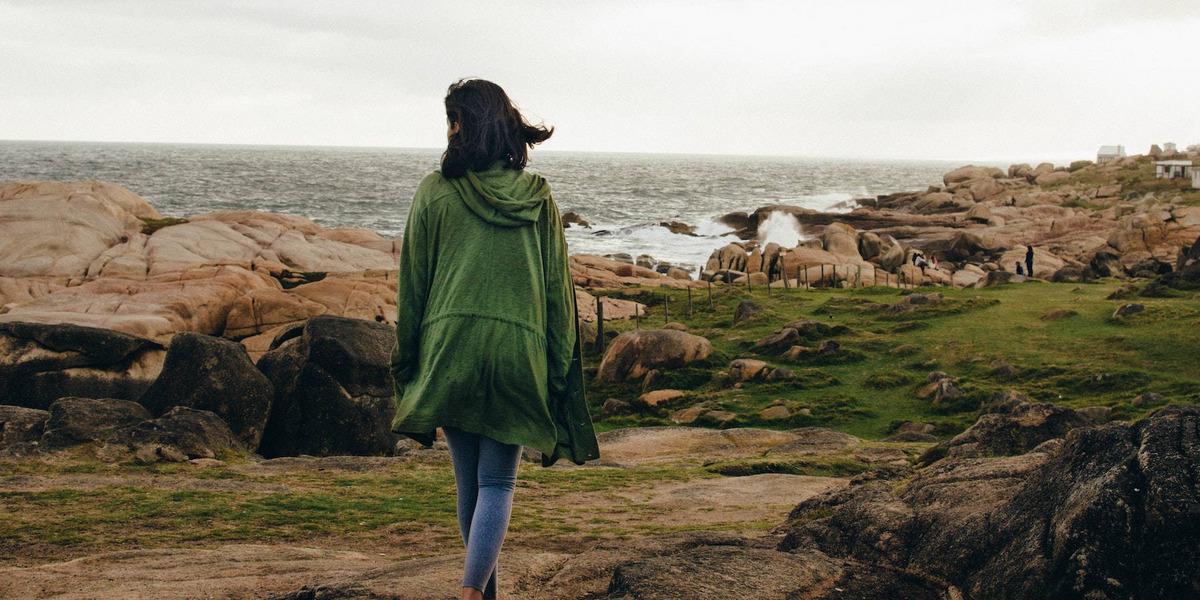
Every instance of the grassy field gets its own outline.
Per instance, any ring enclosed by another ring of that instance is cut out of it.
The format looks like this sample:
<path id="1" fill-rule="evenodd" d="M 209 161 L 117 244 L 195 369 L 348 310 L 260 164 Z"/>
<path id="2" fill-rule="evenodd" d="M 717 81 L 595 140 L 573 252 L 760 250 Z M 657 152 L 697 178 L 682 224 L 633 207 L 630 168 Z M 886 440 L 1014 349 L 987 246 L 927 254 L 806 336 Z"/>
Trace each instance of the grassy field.
<path id="1" fill-rule="evenodd" d="M 609 396 L 636 403 L 642 382 L 589 383 L 589 395 L 600 431 L 631 425 L 669 424 L 671 412 L 703 401 L 737 416 L 724 427 L 749 426 L 783 429 L 824 425 L 868 439 L 884 438 L 905 420 L 932 423 L 938 436 L 950 436 L 972 423 L 980 403 L 999 390 L 1017 389 L 1037 399 L 1077 407 L 1110 405 L 1114 418 L 1134 419 L 1169 401 L 1200 402 L 1200 355 L 1196 351 L 1200 299 L 1190 293 L 1141 288 L 1152 296 L 1110 300 L 1118 281 L 1087 285 L 1026 283 L 979 290 L 929 289 L 945 299 L 911 313 L 889 314 L 884 308 L 903 297 L 897 289 L 781 290 L 715 288 L 711 309 L 706 290 L 693 290 L 690 315 L 685 290 L 640 289 L 623 294 L 651 305 L 640 326 L 661 327 L 667 307 L 671 318 L 713 342 L 713 356 L 666 374 L 664 386 L 685 390 L 688 397 L 667 407 L 641 408 L 630 414 L 604 416 L 599 408 Z M 0 461 L 0 566 L 37 564 L 111 550 L 175 547 L 210 548 L 229 543 L 288 544 L 351 549 L 403 557 L 459 551 L 451 470 L 444 454 L 364 460 L 362 469 L 326 468 L 319 461 L 294 467 L 261 465 L 243 456 L 212 464 L 105 464 L 83 446 L 73 455 L 46 460 Z M 845 477 L 875 466 L 863 455 L 846 452 L 783 461 L 761 458 L 642 465 L 632 468 L 543 469 L 526 463 L 520 471 L 509 545 L 528 549 L 574 551 L 593 540 L 629 538 L 685 530 L 765 531 L 776 525 L 791 505 L 684 509 L 655 502 L 656 497 L 679 485 L 706 485 L 721 478 L 771 473 Z M 823 324 L 803 345 L 813 347 L 833 339 L 841 349 L 786 362 L 775 352 L 755 351 L 754 341 L 801 317 Z M 795 380 L 730 384 L 726 376 L 729 363 L 737 357 L 756 358 L 794 370 Z M 937 405 L 919 394 L 929 372 L 939 370 L 956 377 L 963 396 Z M 750 298 L 765 312 L 736 326 L 731 323 L 736 305 Z M 790 407 L 792 418 L 763 421 L 758 411 L 773 403 Z M 867 446 L 915 457 L 924 446 L 869 442 Z M 1127 301 L 1145 304 L 1145 312 L 1114 321 L 1113 310 Z M 1163 403 L 1135 405 L 1133 399 L 1146 391 L 1164 395 Z M 610 336 L 635 327 L 634 322 L 608 322 Z M 601 358 L 592 350 L 584 363 L 593 374 Z M 1014 368 L 997 370 L 998 360 Z"/>
<path id="2" fill-rule="evenodd" d="M 1114 419 L 1141 417 L 1155 406 L 1135 405 L 1134 398 L 1147 391 L 1162 394 L 1167 401 L 1200 402 L 1200 355 L 1196 348 L 1200 303 L 1194 292 L 1150 291 L 1155 296 L 1108 300 L 1121 283 L 1065 284 L 1030 282 L 976 290 L 924 289 L 945 295 L 942 301 L 910 313 L 890 314 L 884 308 L 900 299 L 902 292 L 888 288 L 805 290 L 755 289 L 715 287 L 710 309 L 707 290 L 693 290 L 690 315 L 685 290 L 649 289 L 621 294 L 651 305 L 640 327 L 662 327 L 665 307 L 671 319 L 713 342 L 713 356 L 667 374 L 663 387 L 685 390 L 689 396 L 666 407 L 644 407 L 629 415 L 598 416 L 598 429 L 668 423 L 672 410 L 706 401 L 738 417 L 727 425 L 784 428 L 825 425 L 871 440 L 889 435 L 904 420 L 934 423 L 937 435 L 951 435 L 972 424 L 981 402 L 1000 390 L 1015 389 L 1037 399 L 1073 407 L 1112 406 Z M 753 342 L 802 317 L 828 325 L 821 334 L 801 343 L 812 348 L 828 338 L 842 345 L 838 352 L 812 354 L 792 362 L 781 359 L 780 351 L 755 349 Z M 793 370 L 797 377 L 791 381 L 729 383 L 728 364 L 736 358 L 753 358 Z M 936 404 L 918 395 L 931 371 L 943 371 L 955 377 L 964 394 L 955 401 Z M 589 392 L 594 414 L 609 397 L 632 402 L 642 393 L 642 381 L 592 383 Z M 750 298 L 765 311 L 750 321 L 732 325 L 736 305 Z M 773 402 L 791 407 L 794 414 L 789 420 L 760 420 L 758 412 Z M 1113 320 L 1114 309 L 1130 301 L 1145 305 L 1145 313 Z M 608 336 L 636 327 L 634 322 L 606 323 Z M 592 348 L 584 368 L 599 365 L 598 348 Z"/>

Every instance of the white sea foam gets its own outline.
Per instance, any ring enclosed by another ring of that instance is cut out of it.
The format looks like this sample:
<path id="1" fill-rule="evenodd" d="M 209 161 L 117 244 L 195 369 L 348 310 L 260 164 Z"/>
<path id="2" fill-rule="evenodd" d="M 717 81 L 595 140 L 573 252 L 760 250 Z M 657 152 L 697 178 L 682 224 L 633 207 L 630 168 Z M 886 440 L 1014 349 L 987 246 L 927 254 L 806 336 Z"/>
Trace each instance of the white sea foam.
<path id="1" fill-rule="evenodd" d="M 697 225 L 696 235 L 676 234 L 656 224 L 642 224 L 624 227 L 595 224 L 590 228 L 571 227 L 565 230 L 570 253 L 602 255 L 616 253 L 628 253 L 635 257 L 645 253 L 661 263 L 667 263 L 689 270 L 695 276 L 703 266 L 713 250 L 738 239 L 727 226 L 710 220 Z"/>
<path id="2" fill-rule="evenodd" d="M 763 245 L 775 243 L 785 248 L 793 248 L 805 239 L 800 222 L 790 213 L 779 211 L 770 212 L 766 219 L 759 223 L 758 230 L 758 241 Z"/>

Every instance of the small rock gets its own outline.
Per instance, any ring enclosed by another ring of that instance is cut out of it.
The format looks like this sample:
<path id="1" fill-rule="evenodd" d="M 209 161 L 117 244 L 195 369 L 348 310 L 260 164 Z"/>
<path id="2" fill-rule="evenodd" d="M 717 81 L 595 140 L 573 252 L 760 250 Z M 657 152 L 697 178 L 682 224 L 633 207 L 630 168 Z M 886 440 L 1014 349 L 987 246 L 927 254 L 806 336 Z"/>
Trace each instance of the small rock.
<path id="1" fill-rule="evenodd" d="M 669 416 L 670 420 L 677 424 L 690 424 L 696 421 L 704 409 L 701 405 L 697 405 L 674 412 Z"/>
<path id="2" fill-rule="evenodd" d="M 735 309 L 733 320 L 733 324 L 736 325 L 751 319 L 764 311 L 762 307 L 750 300 L 742 300 Z"/>
<path id="3" fill-rule="evenodd" d="M 630 411 L 630 403 L 614 398 L 606 399 L 601 408 L 602 414 L 609 415 L 621 414 Z"/>
<path id="4" fill-rule="evenodd" d="M 797 344 L 800 340 L 799 332 L 795 329 L 785 327 L 756 341 L 754 345 L 755 348 L 774 348 L 789 347 Z"/>
<path id="5" fill-rule="evenodd" d="M 638 398 L 639 402 L 652 407 L 662 404 L 668 404 L 686 395 L 683 391 L 667 389 L 665 390 L 658 390 L 646 393 Z"/>
<path id="6" fill-rule="evenodd" d="M 777 420 L 786 419 L 791 416 L 790 411 L 784 406 L 778 405 L 766 408 L 759 412 L 759 417 L 764 420 Z"/>
<path id="7" fill-rule="evenodd" d="M 1044 321 L 1054 321 L 1078 314 L 1073 310 L 1060 308 L 1052 310 L 1040 319 Z"/>
<path id="8" fill-rule="evenodd" d="M 789 369 L 785 367 L 779 367 L 774 369 L 767 375 L 766 380 L 769 382 L 774 382 L 795 379 L 795 374 Z"/>
<path id="9" fill-rule="evenodd" d="M 793 346 L 783 353 L 781 354 L 780 358 L 789 361 L 795 361 L 808 354 L 813 352 L 812 348 L 796 345 L 798 346 Z"/>
<path id="10" fill-rule="evenodd" d="M 1082 418 L 1090 425 L 1100 425 L 1109 421 L 1111 417 L 1112 408 L 1105 406 L 1092 406 L 1075 410 L 1076 414 Z"/>
<path id="11" fill-rule="evenodd" d="M 1015 367 L 1003 360 L 996 360 L 991 363 L 992 370 L 990 371 L 990 375 L 994 377 L 1004 378 L 1016 375 L 1018 371 Z"/>
<path id="12" fill-rule="evenodd" d="M 590 227 L 589 223 L 578 214 L 573 212 L 566 212 L 561 217 L 561 221 L 565 228 L 571 226 L 572 224 L 587 228 Z"/>
<path id="13" fill-rule="evenodd" d="M 817 353 L 831 353 L 839 351 L 841 349 L 841 345 L 837 342 L 832 340 L 824 340 L 817 348 Z"/>
<path id="14" fill-rule="evenodd" d="M 896 429 L 897 433 L 917 433 L 928 434 L 933 432 L 935 428 L 933 424 L 918 422 L 904 422 Z"/>
<path id="15" fill-rule="evenodd" d="M 1125 304 L 1117 308 L 1114 312 L 1112 316 L 1113 319 L 1117 319 L 1126 317 L 1146 311 L 1145 310 L 1145 305 L 1134 303 L 1129 304 Z"/>
<path id="16" fill-rule="evenodd" d="M 670 322 L 663 325 L 662 329 L 670 330 L 683 331 L 687 331 L 688 327 L 685 325 L 677 322 Z"/>
<path id="17" fill-rule="evenodd" d="M 1136 296 L 1139 290 L 1138 287 L 1132 284 L 1127 283 L 1121 285 L 1108 296 L 1107 299 L 1112 300 L 1119 300 L 1131 297 Z"/>
<path id="18" fill-rule="evenodd" d="M 166 445 L 143 445 L 136 450 L 135 455 L 135 459 L 140 462 L 149 464 L 159 462 L 187 462 L 188 456 L 172 446 Z"/>
<path id="19" fill-rule="evenodd" d="M 889 354 L 893 355 L 904 356 L 914 354 L 921 350 L 918 346 L 911 344 L 903 344 L 888 351 Z"/>
<path id="20" fill-rule="evenodd" d="M 727 425 L 735 419 L 737 415 L 731 412 L 720 410 L 713 410 L 702 413 L 699 418 L 702 422 L 719 427 Z"/>
<path id="21" fill-rule="evenodd" d="M 752 380 L 764 376 L 768 365 L 764 361 L 749 359 L 736 359 L 729 365 L 728 376 L 732 383 L 738 383 L 743 381 Z"/>
<path id="22" fill-rule="evenodd" d="M 1165 401 L 1165 397 L 1160 393 L 1147 392 L 1138 396 L 1132 400 L 1132 405 L 1137 406 L 1149 406 L 1161 404 Z"/>

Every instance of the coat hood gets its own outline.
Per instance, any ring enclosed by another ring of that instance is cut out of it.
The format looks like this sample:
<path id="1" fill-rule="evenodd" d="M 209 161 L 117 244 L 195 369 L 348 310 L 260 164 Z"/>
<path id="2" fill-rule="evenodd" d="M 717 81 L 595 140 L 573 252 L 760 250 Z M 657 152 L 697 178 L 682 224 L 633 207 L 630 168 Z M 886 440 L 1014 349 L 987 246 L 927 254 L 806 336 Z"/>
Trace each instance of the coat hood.
<path id="1" fill-rule="evenodd" d="M 485 171 L 469 171 L 462 177 L 448 180 L 457 191 L 468 208 L 483 220 L 494 225 L 508 227 L 517 227 L 536 222 L 546 201 L 550 196 L 550 187 L 544 178 L 535 174 L 503 168 L 503 162 L 497 162 Z"/>

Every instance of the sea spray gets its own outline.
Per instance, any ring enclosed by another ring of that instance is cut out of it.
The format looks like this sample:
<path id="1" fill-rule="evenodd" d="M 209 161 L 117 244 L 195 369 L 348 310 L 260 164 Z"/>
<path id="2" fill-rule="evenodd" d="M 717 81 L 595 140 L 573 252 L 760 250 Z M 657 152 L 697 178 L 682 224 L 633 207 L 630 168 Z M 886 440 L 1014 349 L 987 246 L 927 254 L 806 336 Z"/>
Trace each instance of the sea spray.
<path id="1" fill-rule="evenodd" d="M 758 242 L 764 246 L 769 243 L 775 243 L 784 248 L 793 248 L 806 238 L 802 231 L 802 226 L 794 215 L 781 211 L 773 211 L 758 225 Z"/>

